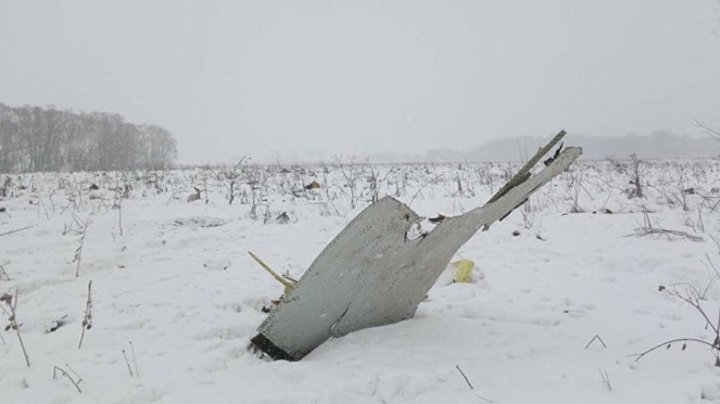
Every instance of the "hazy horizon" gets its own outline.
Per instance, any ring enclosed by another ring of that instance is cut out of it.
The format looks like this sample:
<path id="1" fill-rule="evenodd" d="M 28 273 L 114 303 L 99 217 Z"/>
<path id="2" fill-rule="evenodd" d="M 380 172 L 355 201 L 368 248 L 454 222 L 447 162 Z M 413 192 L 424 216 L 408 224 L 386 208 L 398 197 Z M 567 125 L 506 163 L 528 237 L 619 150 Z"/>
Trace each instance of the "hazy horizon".
<path id="1" fill-rule="evenodd" d="M 4 1 L 0 21 L 0 50 L 7 62 L 0 65 L 1 102 L 11 105 L 53 105 L 63 109 L 116 112 L 137 123 L 154 123 L 169 129 L 178 139 L 179 163 L 226 162 L 247 154 L 259 158 L 342 154 L 423 153 L 437 148 L 470 149 L 495 139 L 520 136 L 549 136 L 563 127 L 572 133 L 601 136 L 651 133 L 660 129 L 679 134 L 698 133 L 691 119 L 720 120 L 720 39 L 712 0 L 689 2 L 639 0 L 577 3 L 570 0 L 493 2 L 381 1 L 236 2 L 216 1 L 181 4 L 167 0 L 140 3 L 70 0 L 56 3 Z"/>

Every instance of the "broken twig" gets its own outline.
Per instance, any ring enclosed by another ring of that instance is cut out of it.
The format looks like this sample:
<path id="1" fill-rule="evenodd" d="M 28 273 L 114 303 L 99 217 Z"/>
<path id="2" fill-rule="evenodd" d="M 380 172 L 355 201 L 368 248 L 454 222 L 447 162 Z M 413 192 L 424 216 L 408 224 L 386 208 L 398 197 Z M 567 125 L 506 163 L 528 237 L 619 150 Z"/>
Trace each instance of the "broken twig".
<path id="1" fill-rule="evenodd" d="M 627 235 L 625 237 L 634 236 L 640 237 L 654 234 L 672 236 L 676 236 L 684 238 L 690 241 L 699 242 L 705 240 L 701 237 L 697 236 L 682 231 L 659 228 L 655 227 L 644 227 L 635 229 L 635 233 Z"/>
<path id="2" fill-rule="evenodd" d="M 11 230 L 3 233 L 0 233 L 0 237 L 3 236 L 12 234 L 26 230 L 33 228 L 35 226 L 28 226 L 23 228 Z"/>
<path id="3" fill-rule="evenodd" d="M 476 396 L 484 401 L 489 403 L 493 403 L 493 401 L 483 397 L 479 395 L 470 382 L 468 378 L 459 366 L 460 365 L 455 365 L 455 366 L 458 371 L 462 376 L 471 390 L 475 393 Z"/>
<path id="4" fill-rule="evenodd" d="M 594 334 L 596 335 L 588 342 L 584 348 L 584 349 L 588 349 L 593 343 L 596 340 L 600 342 L 604 348 L 607 348 L 607 346 L 600 336 L 598 334 Z"/>
<path id="5" fill-rule="evenodd" d="M 57 366 L 53 366 L 53 379 L 56 379 L 56 372 L 59 371 L 69 380 L 70 380 L 78 392 L 78 393 L 82 393 L 82 392 L 79 386 L 79 381 L 77 382 L 74 380 L 72 376 L 68 374 L 65 370 Z"/>
<path id="6" fill-rule="evenodd" d="M 78 349 L 81 349 L 82 345 L 84 339 L 85 331 L 92 328 L 92 304 L 91 293 L 92 279 L 88 283 L 88 294 L 86 304 L 86 308 L 83 321 L 82 322 L 82 331 L 78 346 Z"/>

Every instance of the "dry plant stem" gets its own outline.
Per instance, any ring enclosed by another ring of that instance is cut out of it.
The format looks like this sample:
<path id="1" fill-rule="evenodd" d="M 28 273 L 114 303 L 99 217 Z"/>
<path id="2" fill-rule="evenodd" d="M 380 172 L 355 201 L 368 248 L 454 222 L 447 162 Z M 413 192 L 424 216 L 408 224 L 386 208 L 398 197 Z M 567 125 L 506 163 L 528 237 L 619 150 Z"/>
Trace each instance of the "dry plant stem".
<path id="1" fill-rule="evenodd" d="M 646 207 L 643 204 L 643 217 L 644 223 L 643 227 L 637 228 L 635 229 L 635 233 L 625 236 L 638 236 L 636 237 L 646 236 L 652 234 L 663 234 L 668 236 L 668 239 L 672 235 L 679 236 L 691 241 L 698 242 L 703 241 L 703 237 L 696 236 L 682 231 L 659 228 L 653 226 L 648 212 Z"/>
<path id="2" fill-rule="evenodd" d="M 702 316 L 705 321 L 707 326 L 714 332 L 714 338 L 712 343 L 701 339 L 693 338 L 679 338 L 665 341 L 656 345 L 649 349 L 637 355 L 636 361 L 638 361 L 643 357 L 661 347 L 670 345 L 675 342 L 693 342 L 708 346 L 712 349 L 716 359 L 715 365 L 720 367 L 720 313 L 719 311 L 717 323 L 713 323 L 705 311 L 700 304 L 700 300 L 701 296 L 697 288 L 691 285 L 681 284 L 688 287 L 690 291 L 684 294 L 677 290 L 678 283 L 667 288 L 661 286 L 660 290 L 691 305 Z M 683 350 L 686 348 L 683 345 Z"/>
<path id="3" fill-rule="evenodd" d="M 705 226 L 704 221 L 702 217 L 702 211 L 701 207 L 698 206 L 697 211 L 698 211 L 698 215 L 697 224 L 700 231 L 704 233 L 705 231 Z"/>
<path id="4" fill-rule="evenodd" d="M 20 344 L 21 348 L 27 367 L 30 367 L 29 357 L 26 350 L 20 331 L 19 326 L 17 322 L 17 313 L 16 309 L 18 304 L 18 291 L 16 290 L 13 302 L 10 305 L 11 313 L 11 328 L 15 329 L 18 340 Z"/>
<path id="5" fill-rule="evenodd" d="M 459 373 L 461 374 L 471 390 L 474 390 L 474 388 L 465 374 L 457 364 L 456 366 L 455 366 Z"/>
<path id="6" fill-rule="evenodd" d="M 662 347 L 672 343 L 681 342 L 694 342 L 706 345 L 713 349 L 717 349 L 717 347 L 710 343 L 706 341 L 700 339 L 690 338 L 678 338 L 676 339 L 668 340 L 658 344 L 655 346 L 641 353 L 635 355 L 637 356 L 635 360 L 636 362 L 646 355 Z"/>
<path id="7" fill-rule="evenodd" d="M 715 266 L 712 262 L 711 258 L 710 258 L 709 254 L 706 253 L 705 256 L 708 263 L 708 264 L 713 271 L 715 275 L 715 278 L 712 280 L 719 278 L 720 278 L 720 272 Z"/>
<path id="8" fill-rule="evenodd" d="M 609 376 L 607 371 L 604 371 L 600 369 L 598 369 L 598 371 L 601 377 L 603 384 L 606 388 L 609 391 L 613 391 L 613 388 L 610 381 Z"/>
<path id="9" fill-rule="evenodd" d="M 659 228 L 638 228 L 634 234 L 631 234 L 639 237 L 653 234 L 657 234 L 670 236 L 672 235 L 682 237 L 690 241 L 699 242 L 705 240 L 701 237 L 697 236 L 682 231 L 674 230 Z"/>
<path id="10" fill-rule="evenodd" d="M 66 371 L 61 368 L 54 366 L 53 369 L 53 379 L 56 379 L 56 375 L 57 371 L 61 372 L 68 380 L 70 380 L 78 392 L 78 393 L 82 393 L 82 392 L 78 384 Z"/>
<path id="11" fill-rule="evenodd" d="M 484 401 L 489 403 L 493 403 L 493 401 L 483 397 L 479 395 L 470 382 L 468 378 L 459 366 L 460 365 L 456 365 L 455 367 L 464 379 L 469 387 L 475 394 L 477 397 Z"/>
<path id="12" fill-rule="evenodd" d="M 129 344 L 131 349 L 132 357 L 135 368 L 135 373 L 139 378 L 140 376 L 140 374 L 139 369 L 137 364 L 137 360 L 135 352 L 134 345 L 132 341 L 129 341 Z"/>
<path id="13" fill-rule="evenodd" d="M 7 263 L 5 265 L 1 264 L 0 265 L 0 281 L 4 280 L 6 281 L 10 281 L 11 279 L 7 272 L 8 271 L 4 268 Z"/>
<path id="14" fill-rule="evenodd" d="M 0 237 L 16 233 L 33 228 L 35 226 L 28 226 L 23 228 L 11 230 L 3 233 L 0 233 Z"/>
<path id="15" fill-rule="evenodd" d="M 77 383 L 78 385 L 83 381 L 79 374 L 75 371 L 74 370 L 69 364 L 65 363 L 65 367 L 71 372 L 72 372 L 77 379 Z"/>
<path id="16" fill-rule="evenodd" d="M 675 289 L 665 289 L 670 295 L 680 299 L 687 303 L 697 310 L 699 314 L 703 317 L 707 324 L 713 331 L 718 339 L 720 339 L 720 328 L 717 326 L 720 325 L 720 317 L 718 321 L 718 324 L 714 324 L 709 318 L 702 307 L 700 306 L 699 297 L 699 292 L 696 288 L 692 287 L 695 297 L 691 296 L 685 296 L 681 294 Z"/>
<path id="17" fill-rule="evenodd" d="M 204 186 L 205 202 L 206 206 L 209 202 L 208 185 L 208 181 L 206 176 L 204 179 Z"/>
<path id="18" fill-rule="evenodd" d="M 88 218 L 84 223 L 79 245 L 75 252 L 74 262 L 77 262 L 75 277 L 79 277 L 79 272 L 81 263 L 83 247 L 84 247 L 84 241 L 86 236 L 87 230 L 90 224 L 90 219 Z"/>
<path id="19" fill-rule="evenodd" d="M 122 238 L 123 236 L 122 217 L 122 198 L 121 196 L 118 200 L 118 222 L 119 234 Z"/>
<path id="20" fill-rule="evenodd" d="M 584 349 L 588 349 L 592 344 L 596 340 L 600 342 L 604 348 L 607 348 L 607 346 L 600 336 L 597 333 L 586 345 L 584 348 Z"/>
<path id="21" fill-rule="evenodd" d="M 693 120 L 693 124 L 697 127 L 704 130 L 709 134 L 715 137 L 716 137 L 716 139 L 720 140 L 720 129 L 716 128 L 710 124 L 705 122 L 702 122 L 696 119 Z M 720 13 L 720 12 L 716 11 L 716 13 Z"/>
<path id="22" fill-rule="evenodd" d="M 359 174 L 361 174 L 356 171 L 357 167 L 357 163 L 354 156 L 348 163 L 349 167 L 346 171 L 346 167 L 342 160 L 341 156 L 335 156 L 335 163 L 339 169 L 342 176 L 345 180 L 349 189 L 350 193 L 350 197 L 351 209 L 355 209 L 356 205 L 357 194 L 357 183 L 359 178 Z"/>
<path id="23" fill-rule="evenodd" d="M 86 304 L 86 308 L 84 316 L 84 319 L 82 323 L 82 331 L 77 349 L 81 349 L 86 329 L 90 329 L 92 325 L 92 306 L 91 293 L 92 279 L 88 283 L 88 295 Z"/>
<path id="24" fill-rule="evenodd" d="M 123 348 L 122 352 L 126 365 L 130 375 L 130 377 L 134 377 L 134 375 L 131 367 L 126 354 L 126 352 Z"/>
<path id="25" fill-rule="evenodd" d="M 228 184 L 229 196 L 228 204 L 231 206 L 235 199 L 235 187 L 237 179 L 240 177 L 240 169 L 243 163 L 247 157 L 242 157 L 238 163 L 234 166 L 231 172 L 226 175 L 229 182 Z"/>
<path id="26" fill-rule="evenodd" d="M 416 198 L 417 198 L 424 188 L 440 179 L 443 176 L 440 174 L 438 174 L 420 186 L 418 190 L 415 193 L 408 204 L 408 206 L 412 206 L 412 204 Z"/>

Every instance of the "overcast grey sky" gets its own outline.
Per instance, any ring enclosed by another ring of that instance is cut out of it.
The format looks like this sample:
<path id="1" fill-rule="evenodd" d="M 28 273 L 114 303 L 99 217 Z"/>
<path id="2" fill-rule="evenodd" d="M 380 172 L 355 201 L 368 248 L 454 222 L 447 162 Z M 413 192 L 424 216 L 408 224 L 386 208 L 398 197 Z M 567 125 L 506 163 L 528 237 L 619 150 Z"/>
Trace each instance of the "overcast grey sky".
<path id="1" fill-rule="evenodd" d="M 521 135 L 548 135 L 563 127 L 575 133 L 611 135 L 667 129 L 680 133 L 692 133 L 691 118 L 720 119 L 720 26 L 713 13 L 714 0 L 632 0 L 338 1 L 202 1 L 0 0 L 0 101 L 12 105 L 31 104 L 122 113 L 129 121 L 157 123 L 169 129 L 177 137 L 182 162 L 226 161 L 247 154 L 259 159 L 279 153 L 281 157 L 326 155 L 384 151 L 417 152 L 439 147 L 471 148 L 491 138 Z"/>

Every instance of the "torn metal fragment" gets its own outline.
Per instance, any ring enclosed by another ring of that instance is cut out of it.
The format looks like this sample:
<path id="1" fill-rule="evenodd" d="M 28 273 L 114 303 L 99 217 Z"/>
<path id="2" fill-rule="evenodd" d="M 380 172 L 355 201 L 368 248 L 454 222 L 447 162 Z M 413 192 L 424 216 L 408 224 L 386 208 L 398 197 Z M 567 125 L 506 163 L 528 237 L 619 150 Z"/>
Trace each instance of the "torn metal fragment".
<path id="1" fill-rule="evenodd" d="M 340 336 L 359 329 L 388 324 L 411 318 L 419 305 L 460 247 L 478 231 L 507 215 L 540 187 L 567 169 L 583 153 L 579 147 L 567 147 L 546 168 L 536 175 L 530 177 L 529 168 L 524 170 L 512 185 L 506 187 L 488 203 L 459 216 L 445 218 L 431 231 L 421 238 L 409 239 L 407 233 L 421 218 L 406 205 L 390 197 L 383 198 L 367 207 L 340 232 L 320 254 L 291 290 L 258 328 L 259 334 L 251 340 L 259 349 L 275 359 L 299 360 L 329 338 Z"/>

